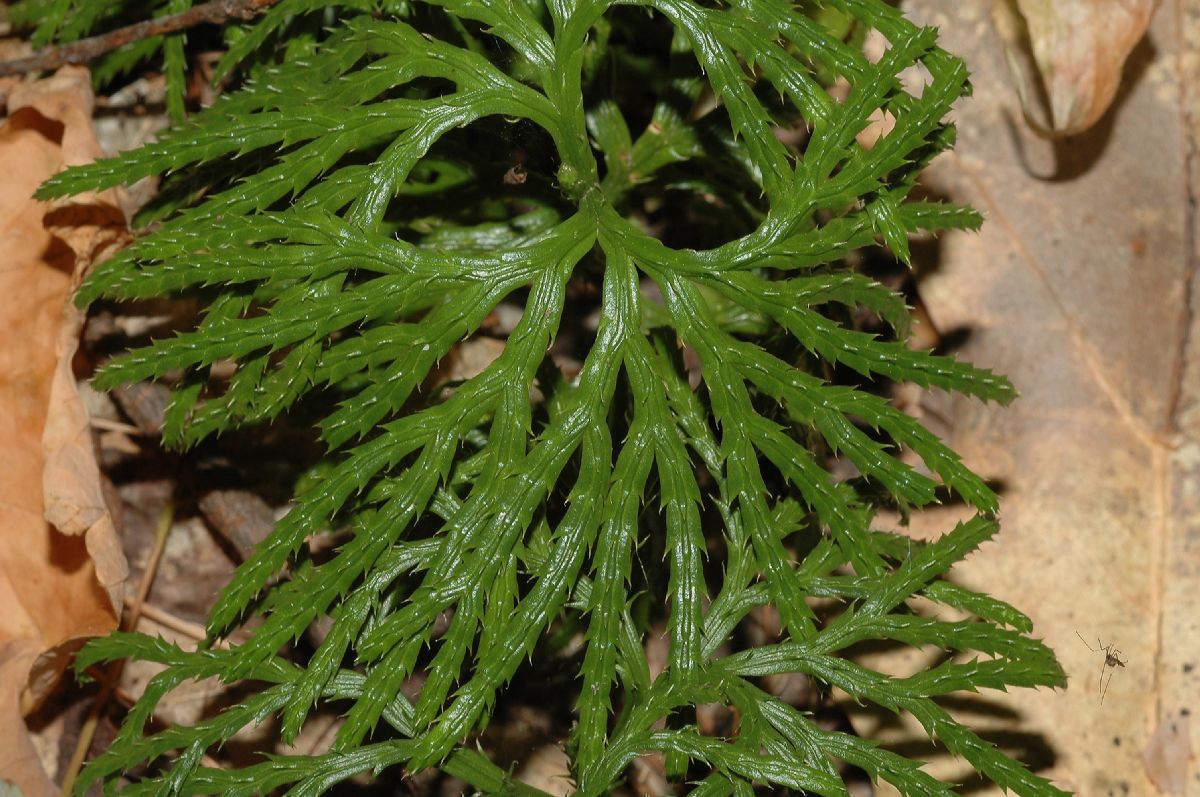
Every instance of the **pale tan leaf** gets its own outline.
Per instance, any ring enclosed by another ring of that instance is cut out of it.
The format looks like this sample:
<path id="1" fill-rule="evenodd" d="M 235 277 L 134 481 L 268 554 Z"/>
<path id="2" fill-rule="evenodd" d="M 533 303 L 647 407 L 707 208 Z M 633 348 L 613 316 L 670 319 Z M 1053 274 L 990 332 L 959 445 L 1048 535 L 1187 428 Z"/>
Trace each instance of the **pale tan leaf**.
<path id="1" fill-rule="evenodd" d="M 1027 120 L 1038 130 L 1055 138 L 1076 135 L 1094 125 L 1107 110 L 1116 95 L 1127 57 L 1145 32 L 1159 0 L 1001 0 L 994 5 L 996 26 L 1004 39 L 1009 63 Z"/>
<path id="2" fill-rule="evenodd" d="M 465 381 L 481 373 L 504 352 L 505 341 L 492 338 L 479 336 L 463 342 L 456 346 L 439 365 L 436 373 L 431 380 L 435 382 L 444 379 L 454 381 Z"/>
<path id="3" fill-rule="evenodd" d="M 570 770 L 570 759 L 560 746 L 548 744 L 536 749 L 522 765 L 516 773 L 516 779 L 555 797 L 567 797 L 575 792 L 575 787 Z"/>
<path id="4" fill-rule="evenodd" d="M 87 426 L 69 369 L 80 319 L 68 306 L 70 293 L 82 270 L 116 241 L 108 227 L 123 227 L 113 203 L 86 197 L 56 210 L 31 199 L 36 186 L 69 163 L 87 162 L 97 151 L 90 121 L 92 98 L 87 70 L 68 68 L 49 80 L 17 86 L 8 97 L 10 117 L 0 130 L 0 159 L 6 175 L 0 186 L 0 249 L 5 255 L 0 272 L 0 438 L 6 450 L 0 461 L 0 624 L 0 777 L 16 783 L 30 797 L 54 793 L 22 718 L 45 697 L 82 640 L 115 628 L 125 564 L 116 535 L 99 494 L 99 482 Z M 70 430 L 52 450 L 43 450 L 43 434 L 60 427 Z M 62 469 L 50 468 L 51 494 L 44 491 L 43 470 L 56 459 Z M 56 528 L 44 518 L 48 510 L 62 527 Z"/>

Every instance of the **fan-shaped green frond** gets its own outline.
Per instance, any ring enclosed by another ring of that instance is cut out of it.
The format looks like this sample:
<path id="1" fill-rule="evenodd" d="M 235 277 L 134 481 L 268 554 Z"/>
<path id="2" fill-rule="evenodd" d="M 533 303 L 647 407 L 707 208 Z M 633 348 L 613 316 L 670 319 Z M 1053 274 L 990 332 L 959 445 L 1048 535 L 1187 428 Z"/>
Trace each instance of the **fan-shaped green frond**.
<path id="1" fill-rule="evenodd" d="M 1014 389 L 993 372 L 905 345 L 910 319 L 903 297 L 847 264 L 854 250 L 881 242 L 906 261 L 909 235 L 977 226 L 973 210 L 906 199 L 922 167 L 954 139 L 946 114 L 969 89 L 964 65 L 882 0 L 831 0 L 819 7 L 776 0 L 527 0 L 340 4 L 302 57 L 267 65 L 321 3 L 283 0 L 234 39 L 220 70 L 253 61 L 246 84 L 141 150 L 62 173 L 40 189 L 44 198 L 166 175 L 151 232 L 101 266 L 79 292 L 81 303 L 165 296 L 205 297 L 196 325 L 113 359 L 96 378 L 101 387 L 151 378 L 175 380 L 164 436 L 178 446 L 294 414 L 312 421 L 328 453 L 287 514 L 220 593 L 208 624 L 214 640 L 242 627 L 245 642 L 189 652 L 137 635 L 117 635 L 87 646 L 78 667 L 128 655 L 162 664 L 112 745 L 86 771 L 79 788 L 168 756 L 133 792 L 318 794 L 358 773 L 440 766 L 484 793 L 528 793 L 468 741 L 557 628 L 578 635 L 577 720 L 568 745 L 579 795 L 605 794 L 639 755 L 658 750 L 694 795 L 749 795 L 757 783 L 840 797 L 847 763 L 914 796 L 952 793 L 915 762 L 863 739 L 829 730 L 762 689 L 760 676 L 796 672 L 892 711 L 908 711 L 940 742 L 994 782 L 1028 796 L 1062 793 L 952 718 L 937 701 L 953 691 L 1063 684 L 1063 671 L 1017 609 L 946 580 L 948 569 L 996 533 L 997 496 L 949 447 L 886 399 L 886 385 L 905 381 L 1007 403 Z M 240 771 L 207 768 L 201 758 L 246 726 L 274 716 L 289 742 L 323 703 L 344 711 L 334 747 L 323 755 L 270 757 Z M 149 730 L 155 704 L 180 682 L 214 676 L 262 683 L 251 698 L 191 727 Z M 917 509 L 939 500 L 961 500 L 978 514 L 929 544 L 871 528 L 877 508 Z M 876 641 L 946 650 L 943 663 L 902 679 L 871 670 L 845 656 L 855 644 Z M 466 339 L 487 335 L 501 305 L 521 310 L 497 358 L 473 374 L 449 380 L 438 367 Z M 777 609 L 783 632 L 773 644 L 732 651 L 723 644 L 757 606 Z M 740 724 L 729 739 L 701 735 L 691 708 L 716 701 L 737 708 Z M 289 662 L 283 650 L 324 615 L 333 621 L 311 657 Z M 643 642 L 657 622 L 669 644 L 665 670 L 652 678 Z M 881 59 L 869 60 L 846 32 L 876 29 L 888 42 Z M 869 148 L 857 136 L 880 111 L 895 125 Z M 306 556 L 306 540 L 338 533 L 340 544 L 320 561 Z M 919 65 L 930 77 L 919 97 L 905 92 L 899 75 Z M 44 29 L 60 31 L 67 10 L 92 4 L 55 0 Z M 424 687 L 411 705 L 400 687 L 420 671 Z M 933 603 L 956 610 L 953 622 L 920 610 Z M 852 320 L 865 313 L 881 323 L 869 333 Z M 835 480 L 834 457 L 855 474 Z"/>

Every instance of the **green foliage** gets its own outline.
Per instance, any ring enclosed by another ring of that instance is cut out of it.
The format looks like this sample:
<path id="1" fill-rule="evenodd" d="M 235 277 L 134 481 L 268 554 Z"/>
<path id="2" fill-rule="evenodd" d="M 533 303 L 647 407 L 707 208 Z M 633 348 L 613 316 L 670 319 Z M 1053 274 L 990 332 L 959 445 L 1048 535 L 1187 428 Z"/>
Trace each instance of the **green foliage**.
<path id="1" fill-rule="evenodd" d="M 198 326 L 116 358 L 97 375 L 98 386 L 169 376 L 176 383 L 164 437 L 180 447 L 286 414 L 314 418 L 328 453 L 286 516 L 220 594 L 208 626 L 214 640 L 242 626 L 245 643 L 190 652 L 144 636 L 118 634 L 87 646 L 77 666 L 131 656 L 165 665 L 78 787 L 159 761 L 131 793 L 317 794 L 360 772 L 440 766 L 485 793 L 532 793 L 475 750 L 471 741 L 526 660 L 554 656 L 551 637 L 579 636 L 577 717 L 569 751 L 580 795 L 605 794 L 637 756 L 657 749 L 696 795 L 749 795 L 755 783 L 830 796 L 847 794 L 839 765 L 849 763 L 913 796 L 952 793 L 913 761 L 854 735 L 830 731 L 761 687 L 760 676 L 794 672 L 894 712 L 905 712 L 986 778 L 1023 795 L 1062 794 L 949 715 L 937 699 L 954 691 L 1064 684 L 1062 669 L 1016 609 L 946 581 L 946 570 L 995 534 L 996 495 L 941 442 L 871 387 L 902 380 L 1006 403 L 1013 388 L 991 372 L 904 346 L 909 315 L 901 297 L 845 264 L 853 250 L 881 240 L 906 260 L 909 233 L 976 226 L 969 209 L 905 199 L 924 163 L 953 142 L 946 114 L 968 88 L 965 66 L 881 0 L 832 0 L 814 9 L 780 0 L 576 0 L 344 4 L 322 34 L 291 41 L 297 21 L 326 4 L 283 0 L 232 45 L 226 65 L 298 50 L 156 142 L 121 157 L 64 172 L 41 189 L 46 198 L 167 174 L 158 201 L 141 216 L 154 231 L 103 265 L 81 289 L 80 302 L 188 294 L 205 300 Z M 345 721 L 327 755 L 272 757 L 239 771 L 201 767 L 201 756 L 247 726 L 274 715 L 291 741 L 319 702 L 344 707 Z M 261 684 L 248 700 L 194 726 L 146 732 L 155 704 L 180 682 L 212 676 Z M 505 300 L 524 306 L 498 360 L 467 380 L 440 382 L 434 369 Z M 876 508 L 909 511 L 942 499 L 965 502 L 979 513 L 928 545 L 870 528 Z M 840 655 L 860 642 L 945 649 L 943 663 L 903 679 L 875 672 Z M 726 642 L 753 609 L 773 606 L 785 631 L 778 642 L 730 653 Z M 735 707 L 740 722 L 729 739 L 701 735 L 693 707 L 715 701 Z M 281 651 L 325 614 L 332 628 L 307 662 L 285 659 Z M 667 669 L 652 680 L 642 641 L 660 621 L 670 642 Z M 873 27 L 891 44 L 876 64 L 850 42 Z M 855 137 L 880 110 L 896 123 L 871 149 Z M 307 555 L 307 538 L 340 532 L 346 541 L 324 561 Z M 855 330 L 849 317 L 865 309 L 884 321 L 895 340 Z M 919 64 L 930 79 L 918 97 L 903 91 L 898 75 Z M 399 686 L 420 667 L 428 673 L 414 705 Z M 581 356 L 577 376 L 559 367 L 571 340 Z M 826 467 L 837 457 L 860 475 L 836 482 Z M 940 620 L 925 607 L 941 605 L 966 620 Z M 222 380 L 209 369 L 231 360 L 237 372 Z M 850 86 L 843 102 L 826 89 L 835 79 Z M 449 627 L 434 639 L 434 621 L 451 612 Z M 834 379 L 850 373 L 870 391 Z"/>

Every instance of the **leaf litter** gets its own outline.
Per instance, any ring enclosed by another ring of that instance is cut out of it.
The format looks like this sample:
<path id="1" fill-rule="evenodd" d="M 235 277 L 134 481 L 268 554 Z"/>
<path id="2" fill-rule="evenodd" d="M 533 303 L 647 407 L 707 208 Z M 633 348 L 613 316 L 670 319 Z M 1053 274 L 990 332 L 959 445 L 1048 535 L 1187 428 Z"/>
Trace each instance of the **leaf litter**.
<path id="1" fill-rule="evenodd" d="M 6 449 L 0 470 L 0 599 L 6 609 L 0 613 L 0 774 L 30 797 L 56 792 L 23 719 L 50 695 L 75 649 L 88 638 L 112 630 L 116 625 L 126 571 L 120 544 L 104 502 L 86 418 L 69 366 L 82 317 L 69 302 L 72 289 L 92 263 L 124 238 L 124 223 L 116 193 L 84 196 L 50 206 L 31 199 L 34 188 L 65 165 L 89 162 L 100 153 L 91 129 L 92 94 L 86 69 L 66 68 L 50 79 L 14 86 L 7 97 L 9 117 L 0 130 L 0 163 L 4 163 L 5 179 L 0 186 L 0 249 L 6 256 L 0 272 L 0 437 Z"/>

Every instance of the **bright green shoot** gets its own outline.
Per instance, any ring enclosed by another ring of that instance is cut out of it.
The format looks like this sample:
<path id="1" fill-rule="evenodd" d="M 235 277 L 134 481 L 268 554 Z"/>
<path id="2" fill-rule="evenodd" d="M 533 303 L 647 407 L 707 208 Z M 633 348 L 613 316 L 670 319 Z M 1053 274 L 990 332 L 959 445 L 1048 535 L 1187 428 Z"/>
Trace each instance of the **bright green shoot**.
<path id="1" fill-rule="evenodd" d="M 696 795 L 750 795 L 755 785 L 840 797 L 848 764 L 913 796 L 952 793 L 914 761 L 854 735 L 830 731 L 763 688 L 762 676 L 791 672 L 918 721 L 930 735 L 988 779 L 1025 796 L 1062 793 L 952 718 L 937 700 L 953 691 L 1064 684 L 1062 669 L 1016 609 L 945 580 L 947 569 L 996 533 L 997 496 L 939 440 L 891 403 L 879 386 L 902 380 L 1006 403 L 1014 392 L 1004 377 L 905 346 L 909 315 L 901 296 L 846 265 L 855 250 L 881 241 L 907 261 L 909 234 L 978 225 L 971 209 L 906 199 L 924 165 L 954 140 L 946 114 L 969 89 L 964 65 L 882 0 L 790 4 L 784 0 L 476 0 L 331 4 L 284 0 L 237 34 L 221 71 L 244 70 L 246 84 L 141 150 L 64 173 L 42 188 L 47 198 L 166 174 L 159 198 L 141 217 L 154 231 L 103 265 L 83 287 L 80 302 L 183 295 L 203 298 L 199 325 L 112 360 L 96 378 L 102 388 L 155 377 L 174 380 L 164 437 L 179 447 L 304 410 L 329 452 L 287 515 L 221 593 L 208 623 L 213 640 L 248 624 L 242 644 L 191 651 L 128 633 L 89 644 L 78 666 L 129 656 L 163 664 L 110 747 L 87 768 L 78 788 L 157 760 L 157 772 L 130 793 L 317 795 L 360 772 L 441 767 L 484 793 L 531 793 L 471 741 L 528 662 L 552 655 L 550 635 L 577 636 L 575 719 L 568 747 L 579 795 L 602 795 L 621 782 L 635 757 L 659 750 L 680 789 Z M 323 703 L 345 712 L 333 749 L 318 756 L 271 757 L 245 769 L 206 768 L 201 759 L 243 728 L 273 716 L 290 741 Z M 178 683 L 212 676 L 260 684 L 250 699 L 196 725 L 148 732 L 155 704 Z M 978 514 L 927 545 L 870 527 L 876 508 L 914 510 L 938 500 L 962 501 Z M 437 366 L 507 303 L 522 308 L 499 357 L 468 379 L 437 382 Z M 941 664 L 906 678 L 887 677 L 839 655 L 859 642 L 878 641 L 950 651 Z M 776 643 L 732 651 L 726 643 L 753 610 L 777 611 L 783 631 Z M 728 739 L 701 735 L 694 708 L 714 701 L 735 708 L 739 724 Z M 284 648 L 327 614 L 333 626 L 307 661 L 282 656 Z M 653 679 L 643 641 L 658 628 L 670 641 L 665 669 Z M 856 43 L 869 28 L 886 38 L 886 53 L 873 63 Z M 339 533 L 332 558 L 308 557 L 306 539 Z M 869 148 L 856 137 L 881 112 L 893 126 Z M 918 97 L 903 90 L 899 75 L 917 68 L 927 77 Z M 914 609 L 911 599 L 953 608 L 953 623 Z M 885 337 L 855 329 L 852 312 L 880 319 Z M 400 690 L 418 670 L 425 682 L 414 704 Z M 837 457 L 857 476 L 835 482 L 827 466 Z M 215 378 L 213 365 L 233 362 L 232 377 Z"/>

